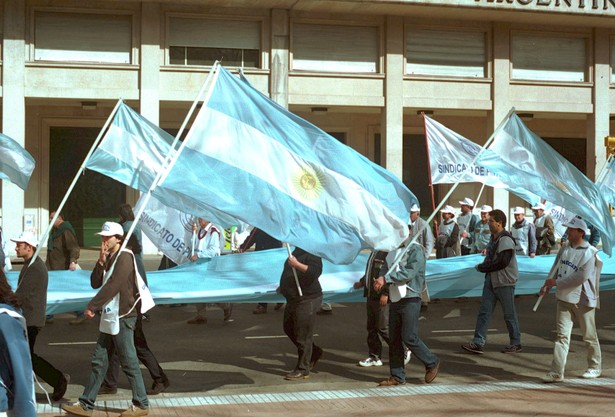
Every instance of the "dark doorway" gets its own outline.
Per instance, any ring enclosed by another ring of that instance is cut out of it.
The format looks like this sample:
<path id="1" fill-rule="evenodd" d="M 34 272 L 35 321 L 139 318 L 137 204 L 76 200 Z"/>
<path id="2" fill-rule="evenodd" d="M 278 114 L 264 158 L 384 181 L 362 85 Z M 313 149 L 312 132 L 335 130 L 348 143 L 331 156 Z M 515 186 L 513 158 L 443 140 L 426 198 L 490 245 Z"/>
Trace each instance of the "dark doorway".
<path id="1" fill-rule="evenodd" d="M 118 182 L 97 172 L 86 170 L 79 178 L 62 211 L 64 219 L 71 223 L 77 233 L 77 237 L 81 246 L 96 246 L 100 245 L 100 239 L 94 234 L 100 230 L 103 222 L 109 220 L 118 221 L 118 206 L 125 202 L 125 186 Z M 49 212 L 58 207 L 75 176 L 82 164 L 84 159 L 100 131 L 99 128 L 51 127 L 50 132 Z"/>
<path id="2" fill-rule="evenodd" d="M 431 191 L 429 185 L 429 181 L 430 169 L 428 163 L 425 134 L 403 134 L 403 183 L 414 193 L 418 200 L 423 215 L 428 215 L 432 210 L 432 204 Z"/>

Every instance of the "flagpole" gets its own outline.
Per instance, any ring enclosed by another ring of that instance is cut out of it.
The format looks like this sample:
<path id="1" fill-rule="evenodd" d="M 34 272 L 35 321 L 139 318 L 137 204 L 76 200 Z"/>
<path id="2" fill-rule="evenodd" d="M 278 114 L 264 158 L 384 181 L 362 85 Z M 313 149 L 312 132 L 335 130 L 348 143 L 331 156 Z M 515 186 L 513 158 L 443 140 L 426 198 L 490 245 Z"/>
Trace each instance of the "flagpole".
<path id="1" fill-rule="evenodd" d="M 481 188 L 477 197 L 475 201 L 476 203 L 474 204 L 478 205 L 478 203 L 481 197 L 484 190 L 486 184 L 483 181 Z"/>
<path id="2" fill-rule="evenodd" d="M 509 111 L 504 119 L 500 123 L 496 129 L 475 156 L 470 165 L 471 166 L 475 164 L 479 157 L 491 144 L 515 111 L 515 107 L 512 107 Z M 434 211 L 428 218 L 425 224 L 428 225 L 430 221 L 432 221 L 437 213 L 449 198 L 461 182 L 461 178 L 458 178 L 445 196 L 434 210 Z M 402 257 L 407 251 L 412 243 L 414 243 L 418 237 L 427 226 L 423 226 L 413 237 L 409 245 L 406 246 L 402 252 L 401 250 L 396 257 L 390 269 L 391 270 L 398 264 Z"/>
<path id="3" fill-rule="evenodd" d="M 174 140 L 160 170 L 153 181 L 148 191 L 139 198 L 139 208 L 135 214 L 135 218 L 124 238 L 120 250 L 125 249 L 128 241 L 134 232 L 135 228 L 149 201 L 152 195 L 154 190 L 166 177 L 175 164 L 180 154 L 185 147 L 191 136 L 190 131 L 174 155 L 173 152 L 186 126 L 204 93 L 205 97 L 202 101 L 203 105 L 206 105 L 210 98 L 212 89 L 207 87 L 215 84 L 219 71 L 219 61 L 216 61 L 202 86 Z M 116 257 L 114 263 L 116 262 L 118 257 Z"/>
<path id="4" fill-rule="evenodd" d="M 602 183 L 607 174 L 608 170 L 608 166 L 613 157 L 612 153 L 607 159 L 605 163 L 602 167 L 600 172 L 595 182 L 598 185 Z"/>
<path id="5" fill-rule="evenodd" d="M 429 147 L 429 141 L 427 136 L 427 132 L 425 120 L 425 113 L 421 111 L 424 121 L 424 131 L 425 139 L 427 154 L 427 160 L 429 176 L 429 185 L 431 193 L 432 210 L 435 210 L 435 194 L 433 182 L 432 178 L 431 165 Z M 436 237 L 438 233 L 438 225 L 435 221 L 434 226 Z"/>
<path id="6" fill-rule="evenodd" d="M 42 249 L 43 243 L 47 238 L 53 226 L 60 214 L 67 200 L 75 186 L 80 176 L 84 171 L 87 163 L 97 146 L 102 140 L 103 136 L 121 104 L 123 103 L 122 99 L 119 99 L 102 128 L 98 136 L 92 145 L 81 166 L 77 172 L 72 182 L 55 212 L 55 213 L 45 231 L 41 236 L 38 246 L 28 266 L 31 266 L 34 262 Z"/>
<path id="7" fill-rule="evenodd" d="M 299 296 L 302 297 L 303 295 L 302 290 L 300 286 L 296 269 L 293 267 L 292 269 Z M 291 252 L 289 243 L 285 242 L 285 245 L 287 249 L 290 258 L 291 255 L 292 257 L 292 252 Z"/>

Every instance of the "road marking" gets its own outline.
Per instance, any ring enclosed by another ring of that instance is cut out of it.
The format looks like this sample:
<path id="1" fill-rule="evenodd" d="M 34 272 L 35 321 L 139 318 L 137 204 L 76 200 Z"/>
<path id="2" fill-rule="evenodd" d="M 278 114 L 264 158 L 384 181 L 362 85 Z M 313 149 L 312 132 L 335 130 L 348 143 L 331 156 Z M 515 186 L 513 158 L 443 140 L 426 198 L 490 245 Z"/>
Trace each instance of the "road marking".
<path id="1" fill-rule="evenodd" d="M 48 343 L 49 346 L 53 346 L 72 345 L 93 345 L 97 343 L 96 341 L 90 341 L 92 342 L 87 341 L 89 342 L 58 342 Z"/>
<path id="2" fill-rule="evenodd" d="M 245 339 L 271 339 L 282 338 L 286 338 L 289 336 L 285 335 L 268 335 L 264 336 L 246 336 Z M 319 336 L 318 334 L 314 334 L 313 337 L 317 337 Z"/>
<path id="3" fill-rule="evenodd" d="M 471 332 L 475 332 L 475 330 L 473 329 L 453 329 L 449 330 L 433 330 L 432 333 L 450 333 L 465 332 L 463 333 Z M 499 330 L 497 329 L 489 329 L 486 331 L 491 332 L 496 332 Z"/>
<path id="4" fill-rule="evenodd" d="M 325 400 L 359 398 L 394 397 L 439 394 L 477 393 L 484 392 L 507 391 L 530 389 L 548 389 L 552 390 L 564 388 L 588 386 L 610 386 L 615 385 L 615 378 L 581 379 L 579 378 L 556 384 L 546 384 L 541 382 L 521 381 L 512 381 L 470 384 L 446 385 L 405 385 L 385 388 L 379 387 L 350 390 L 331 390 L 281 393 L 246 394 L 211 396 L 200 396 L 176 397 L 149 399 L 151 408 L 199 407 L 210 405 L 226 405 L 297 402 L 316 400 Z M 126 400 L 98 401 L 98 409 L 124 409 L 127 401 Z M 59 405 L 37 404 L 37 413 L 55 413 L 59 411 Z"/>

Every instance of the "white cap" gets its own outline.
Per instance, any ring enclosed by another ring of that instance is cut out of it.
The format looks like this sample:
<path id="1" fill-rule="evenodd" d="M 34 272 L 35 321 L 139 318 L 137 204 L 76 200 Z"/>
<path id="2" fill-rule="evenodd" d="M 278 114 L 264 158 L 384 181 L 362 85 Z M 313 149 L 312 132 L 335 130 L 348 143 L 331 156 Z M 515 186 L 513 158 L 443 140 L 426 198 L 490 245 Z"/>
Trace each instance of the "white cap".
<path id="1" fill-rule="evenodd" d="M 521 214 L 525 215 L 525 209 L 522 207 L 516 206 L 518 207 L 514 207 L 513 211 L 513 215 L 516 214 Z"/>
<path id="2" fill-rule="evenodd" d="M 449 213 L 454 215 L 455 213 L 455 211 L 453 207 L 449 205 L 447 205 L 442 209 L 439 211 L 442 213 Z"/>
<path id="3" fill-rule="evenodd" d="M 410 212 L 420 212 L 420 208 L 417 204 L 413 204 L 410 208 Z"/>
<path id="4" fill-rule="evenodd" d="M 471 199 L 466 197 L 466 198 L 463 199 L 463 201 L 459 201 L 460 206 L 461 205 L 465 205 L 470 207 L 474 207 L 474 201 Z"/>
<path id="5" fill-rule="evenodd" d="M 16 243 L 24 242 L 25 243 L 33 247 L 37 247 L 39 243 L 37 238 L 36 237 L 33 233 L 28 231 L 23 231 L 19 236 L 19 237 L 11 239 L 10 240 Z"/>
<path id="6" fill-rule="evenodd" d="M 533 210 L 537 210 L 542 209 L 540 210 L 545 210 L 545 205 L 542 203 L 539 202 L 530 208 Z"/>
<path id="7" fill-rule="evenodd" d="M 481 214 L 482 212 L 486 212 L 488 213 L 494 210 L 493 209 L 491 206 L 487 205 L 483 205 L 480 210 Z"/>
<path id="8" fill-rule="evenodd" d="M 102 231 L 95 234 L 102 236 L 113 236 L 117 235 L 121 236 L 125 235 L 122 227 L 120 224 L 113 222 L 105 222 L 102 227 Z"/>
<path id="9" fill-rule="evenodd" d="M 569 228 L 574 228 L 578 229 L 583 230 L 586 235 L 590 235 L 590 231 L 586 223 L 583 219 L 578 216 L 575 216 L 575 217 L 565 224 L 562 226 Z"/>

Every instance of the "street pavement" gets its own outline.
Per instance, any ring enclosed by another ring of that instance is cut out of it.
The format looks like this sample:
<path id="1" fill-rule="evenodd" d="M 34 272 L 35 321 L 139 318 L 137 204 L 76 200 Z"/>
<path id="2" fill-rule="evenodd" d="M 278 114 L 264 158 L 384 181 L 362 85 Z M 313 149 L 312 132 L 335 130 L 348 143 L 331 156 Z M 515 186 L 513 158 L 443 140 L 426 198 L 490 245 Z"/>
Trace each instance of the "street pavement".
<path id="1" fill-rule="evenodd" d="M 459 345 L 471 341 L 479 303 L 479 299 L 434 300 L 420 319 L 420 335 L 426 343 L 442 360 L 440 374 L 432 384 L 425 384 L 423 366 L 414 358 L 407 367 L 408 383 L 402 387 L 378 388 L 376 383 L 388 377 L 388 353 L 385 345 L 384 366 L 367 368 L 357 367 L 357 362 L 367 356 L 364 303 L 335 304 L 331 315 L 318 316 L 315 340 L 326 352 L 308 380 L 288 382 L 282 377 L 293 369 L 296 357 L 294 347 L 284 334 L 282 328 L 283 311 L 274 311 L 271 304 L 267 314 L 253 315 L 254 304 L 234 304 L 233 322 L 223 322 L 221 309 L 213 305 L 208 308 L 208 324 L 191 326 L 185 322 L 194 315 L 195 306 L 157 306 L 144 326 L 149 344 L 172 382 L 167 392 L 151 397 L 151 416 L 317 416 L 420 415 L 429 416 L 468 415 L 602 416 L 615 415 L 615 321 L 614 310 L 615 292 L 604 292 L 597 322 L 603 357 L 603 376 L 595 380 L 585 380 L 578 377 L 586 370 L 586 350 L 578 328 L 574 328 L 565 383 L 553 385 L 541 383 L 540 378 L 548 371 L 552 356 L 555 304 L 553 295 L 546 297 L 536 313 L 531 311 L 537 297 L 523 296 L 516 299 L 522 334 L 523 352 L 516 354 L 504 354 L 499 351 L 509 342 L 501 311 L 498 306 L 489 328 L 489 337 L 483 356 L 463 352 Z M 42 330 L 37 340 L 36 352 L 72 377 L 65 401 L 76 401 L 82 391 L 90 369 L 90 361 L 98 331 L 97 319 L 78 325 L 69 325 L 72 315 L 62 314 Z M 118 394 L 99 396 L 95 416 L 116 416 L 130 404 L 131 393 L 126 378 L 121 374 Z M 37 391 L 40 416 L 62 416 L 58 404 L 48 405 L 40 386 Z M 158 258 L 148 257 L 148 269 L 155 268 Z M 81 262 L 85 269 L 95 258 L 95 253 Z M 151 385 L 151 378 L 143 368 L 146 386 Z"/>

